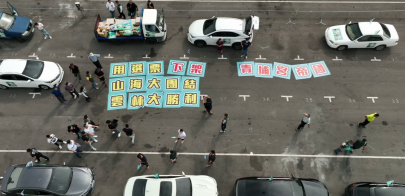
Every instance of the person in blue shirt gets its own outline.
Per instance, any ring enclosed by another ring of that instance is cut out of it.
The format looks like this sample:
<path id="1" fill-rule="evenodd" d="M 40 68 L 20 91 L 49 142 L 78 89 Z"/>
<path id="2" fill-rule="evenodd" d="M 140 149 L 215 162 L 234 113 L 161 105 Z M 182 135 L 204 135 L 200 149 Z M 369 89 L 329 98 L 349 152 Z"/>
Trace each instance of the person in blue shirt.
<path id="1" fill-rule="evenodd" d="M 64 96 L 60 90 L 60 87 L 59 86 L 55 86 L 53 90 L 52 91 L 52 98 L 56 98 L 63 104 L 65 104 L 65 101 L 67 101 L 64 97 Z"/>
<path id="2" fill-rule="evenodd" d="M 249 38 L 247 38 L 241 42 L 242 49 L 242 53 L 241 57 L 242 59 L 244 55 L 245 57 L 246 60 L 248 56 L 248 51 L 250 48 L 252 44 L 249 40 L 251 39 Z"/>

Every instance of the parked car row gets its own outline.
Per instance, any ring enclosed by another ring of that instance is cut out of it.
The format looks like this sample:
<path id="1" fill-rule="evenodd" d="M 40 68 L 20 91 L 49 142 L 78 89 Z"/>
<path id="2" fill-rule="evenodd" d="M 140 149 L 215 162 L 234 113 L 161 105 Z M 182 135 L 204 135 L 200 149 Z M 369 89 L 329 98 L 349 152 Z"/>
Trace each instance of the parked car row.
<path id="1" fill-rule="evenodd" d="M 94 173 L 90 168 L 84 167 L 75 167 L 40 164 L 31 166 L 27 165 L 15 165 L 10 167 L 4 176 L 1 187 L 1 191 L 3 195 L 14 196 L 26 195 L 80 196 L 90 196 L 94 190 L 95 182 L 95 177 Z M 135 176 L 128 179 L 123 192 L 123 196 L 218 196 L 217 182 L 214 178 L 204 175 L 185 175 L 183 171 L 181 175 L 151 175 Z M 234 196 L 330 196 L 327 188 L 320 180 L 305 178 L 297 178 L 293 175 L 290 177 L 249 177 L 237 179 L 235 185 L 234 192 Z M 391 181 L 387 183 L 363 182 L 353 183 L 346 187 L 345 192 L 346 196 L 405 196 L 405 184 L 401 184 Z"/>

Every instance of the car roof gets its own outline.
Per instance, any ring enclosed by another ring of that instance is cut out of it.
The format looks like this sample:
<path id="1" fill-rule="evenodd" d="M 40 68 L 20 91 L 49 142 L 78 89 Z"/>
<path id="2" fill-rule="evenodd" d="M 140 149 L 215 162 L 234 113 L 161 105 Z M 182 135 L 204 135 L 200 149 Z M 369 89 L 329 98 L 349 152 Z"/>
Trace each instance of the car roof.
<path id="1" fill-rule="evenodd" d="M 380 24 L 381 23 L 375 22 L 359 22 L 358 24 L 361 31 L 363 35 L 381 35 L 383 34 L 383 30 Z"/>
<path id="2" fill-rule="evenodd" d="M 52 173 L 52 168 L 46 167 L 27 167 L 25 168 L 24 168 L 21 174 L 17 183 L 17 187 L 15 188 L 29 188 L 42 189 L 46 189 L 50 181 Z"/>
<path id="3" fill-rule="evenodd" d="M 242 31 L 243 29 L 242 24 L 243 26 L 243 20 L 241 19 L 234 18 L 222 17 L 218 17 L 216 21 L 216 25 L 215 27 L 217 31 L 229 30 L 236 31 Z"/>
<path id="4" fill-rule="evenodd" d="M 3 73 L 22 73 L 24 70 L 26 66 L 27 62 L 27 60 L 23 59 L 3 59 L 0 65 L 0 74 Z"/>

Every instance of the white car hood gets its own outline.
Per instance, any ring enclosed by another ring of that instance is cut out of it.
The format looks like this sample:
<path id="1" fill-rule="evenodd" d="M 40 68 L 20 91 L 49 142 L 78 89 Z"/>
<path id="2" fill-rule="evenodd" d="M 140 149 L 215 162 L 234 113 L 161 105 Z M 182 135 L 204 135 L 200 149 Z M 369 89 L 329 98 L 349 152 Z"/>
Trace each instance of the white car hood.
<path id="1" fill-rule="evenodd" d="M 60 71 L 59 66 L 52 62 L 44 61 L 44 67 L 43 71 L 41 75 L 38 79 L 38 80 L 45 81 L 50 81 L 54 79 L 60 74 Z"/>
<path id="2" fill-rule="evenodd" d="M 203 33 L 203 26 L 205 21 L 207 20 L 203 19 L 200 19 L 202 20 L 197 20 L 192 23 L 189 27 L 189 30 L 188 31 L 191 35 L 196 36 L 201 36 L 205 35 Z"/>
<path id="3" fill-rule="evenodd" d="M 327 35 L 329 40 L 332 40 L 334 42 L 341 42 L 350 41 L 350 40 L 346 33 L 345 26 L 347 25 L 340 25 L 336 26 L 333 26 L 328 28 L 328 33 Z"/>
<path id="4" fill-rule="evenodd" d="M 213 180 L 208 177 L 201 177 L 203 178 L 197 177 L 192 177 L 191 179 L 190 177 L 192 184 L 192 192 L 193 196 L 217 196 L 218 194 L 217 185 Z"/>

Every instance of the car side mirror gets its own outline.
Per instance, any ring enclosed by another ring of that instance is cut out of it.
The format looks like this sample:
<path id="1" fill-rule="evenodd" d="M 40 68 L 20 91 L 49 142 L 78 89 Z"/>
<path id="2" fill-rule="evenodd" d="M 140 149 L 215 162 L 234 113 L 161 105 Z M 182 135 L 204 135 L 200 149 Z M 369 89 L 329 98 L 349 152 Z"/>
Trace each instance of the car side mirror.
<path id="1" fill-rule="evenodd" d="M 30 78 L 28 81 L 27 79 L 27 83 L 30 83 L 31 82 Z"/>

